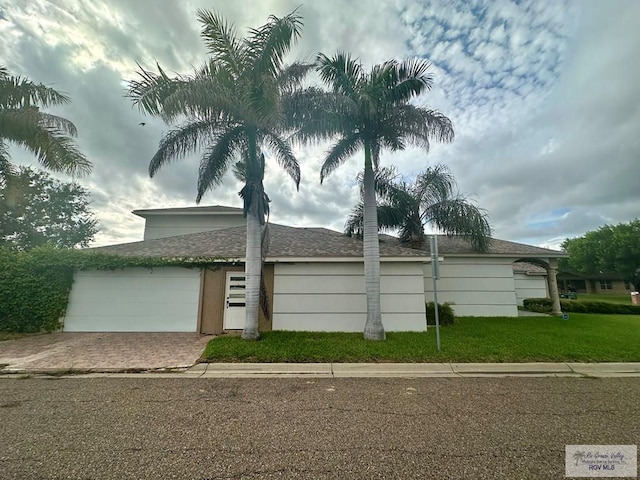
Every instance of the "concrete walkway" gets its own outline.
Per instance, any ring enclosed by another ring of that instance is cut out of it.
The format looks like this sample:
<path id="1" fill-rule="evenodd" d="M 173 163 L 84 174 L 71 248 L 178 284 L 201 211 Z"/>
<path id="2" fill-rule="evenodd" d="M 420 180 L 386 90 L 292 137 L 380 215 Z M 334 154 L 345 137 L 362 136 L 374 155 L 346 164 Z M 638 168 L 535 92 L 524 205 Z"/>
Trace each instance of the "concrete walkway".
<path id="1" fill-rule="evenodd" d="M 621 377 L 640 377 L 640 362 L 635 363 L 301 363 L 208 363 L 197 364 L 187 368 L 168 370 L 163 369 L 145 372 L 79 372 L 70 376 L 74 378 L 95 378 L 108 377 L 125 378 L 129 377 L 144 378 L 411 378 L 444 377 L 456 378 L 465 377 L 571 377 L 594 378 Z"/>

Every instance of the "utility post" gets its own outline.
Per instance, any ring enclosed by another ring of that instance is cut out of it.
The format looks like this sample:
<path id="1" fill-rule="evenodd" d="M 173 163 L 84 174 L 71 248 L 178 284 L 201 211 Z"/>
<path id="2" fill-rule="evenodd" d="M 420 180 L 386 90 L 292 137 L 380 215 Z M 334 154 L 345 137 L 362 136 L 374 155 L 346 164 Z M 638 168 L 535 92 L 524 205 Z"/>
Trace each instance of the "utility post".
<path id="1" fill-rule="evenodd" d="M 433 285 L 434 305 L 435 316 L 437 349 L 440 351 L 440 332 L 439 313 L 437 295 L 437 281 L 439 278 L 438 247 L 437 240 L 437 235 L 433 234 L 430 238 L 430 243 L 431 261 Z"/>

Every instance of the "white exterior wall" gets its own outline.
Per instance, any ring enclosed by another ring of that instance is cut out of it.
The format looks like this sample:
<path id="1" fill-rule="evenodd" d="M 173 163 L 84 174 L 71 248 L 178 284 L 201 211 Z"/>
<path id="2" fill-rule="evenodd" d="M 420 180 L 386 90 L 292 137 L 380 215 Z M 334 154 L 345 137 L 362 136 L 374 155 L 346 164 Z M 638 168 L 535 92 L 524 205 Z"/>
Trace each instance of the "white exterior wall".
<path id="1" fill-rule="evenodd" d="M 298 263 L 294 264 L 274 264 L 273 330 L 362 332 L 366 319 L 366 302 L 364 280 L 364 268 L 362 263 Z M 426 329 L 422 264 L 417 262 L 381 262 L 381 290 L 382 320 L 386 331 L 421 331 Z"/>
<path id="2" fill-rule="evenodd" d="M 523 300 L 527 298 L 543 298 L 548 297 L 548 290 L 546 276 L 542 275 L 528 275 L 524 273 L 514 272 L 514 279 L 516 292 L 517 306 L 523 306 Z"/>
<path id="3" fill-rule="evenodd" d="M 76 271 L 62 330 L 70 332 L 90 331 L 99 332 L 197 332 L 200 283 L 200 270 L 177 267 L 161 267 L 150 270 L 145 268 L 131 268 L 113 271 Z"/>
<path id="4" fill-rule="evenodd" d="M 195 214 L 175 215 L 150 215 L 146 218 L 144 234 L 144 240 L 154 239 L 209 231 L 246 225 L 246 221 L 243 217 L 241 213 L 237 214 L 215 214 L 199 215 Z"/>
<path id="5" fill-rule="evenodd" d="M 512 266 L 513 259 L 460 257 L 445 257 L 440 264 L 440 278 L 437 282 L 438 303 L 450 302 L 457 316 L 518 316 L 516 300 L 514 277 Z M 424 264 L 424 286 L 425 298 L 427 302 L 433 301 L 433 283 L 430 264 Z"/>

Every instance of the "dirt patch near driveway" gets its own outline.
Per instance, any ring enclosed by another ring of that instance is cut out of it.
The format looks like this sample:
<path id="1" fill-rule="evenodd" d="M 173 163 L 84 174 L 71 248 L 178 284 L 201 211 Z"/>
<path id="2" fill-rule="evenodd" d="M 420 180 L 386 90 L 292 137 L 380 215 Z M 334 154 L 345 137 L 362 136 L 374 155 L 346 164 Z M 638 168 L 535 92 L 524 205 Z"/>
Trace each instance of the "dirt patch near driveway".
<path id="1" fill-rule="evenodd" d="M 80 370 L 84 371 L 149 370 L 190 366 L 197 362 L 211 336 L 189 333 L 80 333 L 64 332 L 29 337 L 0 342 L 0 365 L 5 365 L 0 372 L 35 372 Z"/>

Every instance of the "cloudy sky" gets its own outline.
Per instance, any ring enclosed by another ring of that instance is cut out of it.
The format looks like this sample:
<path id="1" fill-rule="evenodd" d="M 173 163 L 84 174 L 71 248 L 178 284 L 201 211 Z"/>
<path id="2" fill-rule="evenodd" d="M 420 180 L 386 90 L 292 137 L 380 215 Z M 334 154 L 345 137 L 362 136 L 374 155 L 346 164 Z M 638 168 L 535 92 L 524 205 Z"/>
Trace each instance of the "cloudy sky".
<path id="1" fill-rule="evenodd" d="M 123 96 L 127 80 L 135 78 L 136 62 L 151 69 L 157 61 L 168 72 L 187 73 L 206 58 L 195 13 L 199 7 L 217 11 L 233 22 L 241 34 L 264 23 L 270 13 L 281 17 L 299 6 L 304 19 L 304 33 L 290 58 L 313 59 L 317 52 L 349 51 L 367 67 L 391 58 L 425 57 L 433 63 L 434 89 L 418 101 L 451 117 L 457 137 L 452 144 L 434 145 L 429 153 L 413 149 L 381 156 L 382 165 L 395 164 L 409 180 L 428 165 L 446 163 L 454 173 L 460 190 L 488 211 L 496 237 L 542 246 L 556 246 L 566 237 L 578 236 L 605 223 L 626 222 L 640 215 L 640 33 L 640 4 L 637 0 L 581 1 L 505 1 L 333 0 L 311 1 L 267 0 L 234 2 L 214 0 L 0 0 L 0 62 L 13 72 L 70 94 L 73 103 L 55 111 L 73 121 L 79 129 L 78 143 L 95 166 L 92 175 L 78 180 L 92 192 L 92 204 L 102 228 L 95 245 L 141 240 L 144 221 L 130 214 L 132 209 L 194 205 L 198 158 L 193 158 L 168 166 L 150 180 L 146 168 L 166 127 L 160 120 L 146 118 Z M 267 173 L 266 188 L 272 200 L 272 221 L 291 225 L 328 227 L 340 230 L 358 195 L 353 180 L 363 162 L 361 153 L 346 163 L 320 186 L 318 173 L 325 147 L 297 149 L 304 176 L 299 193 L 274 163 Z M 207 194 L 201 204 L 240 206 L 237 182 L 230 176 L 225 184 Z M 29 155 L 14 147 L 12 152 L 15 163 L 37 165 Z"/>

